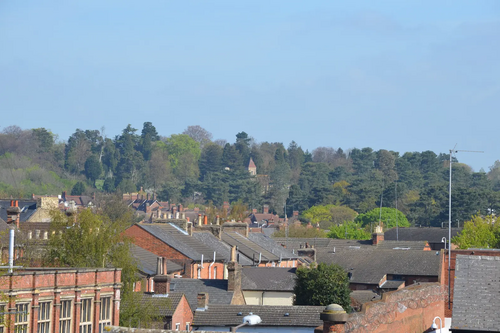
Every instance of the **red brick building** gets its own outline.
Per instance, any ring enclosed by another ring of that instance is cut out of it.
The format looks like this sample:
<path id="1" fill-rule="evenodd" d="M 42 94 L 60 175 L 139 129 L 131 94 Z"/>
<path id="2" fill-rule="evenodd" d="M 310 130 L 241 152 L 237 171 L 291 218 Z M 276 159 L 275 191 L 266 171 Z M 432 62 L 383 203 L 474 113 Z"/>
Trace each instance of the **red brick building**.
<path id="1" fill-rule="evenodd" d="M 121 269 L 64 269 L 30 268 L 10 274 L 0 276 L 0 292 L 4 295 L 0 299 L 0 311 L 5 316 L 0 323 L 0 332 L 11 333 L 65 333 L 78 332 L 83 333 L 104 332 L 104 326 L 119 325 L 121 274 Z"/>

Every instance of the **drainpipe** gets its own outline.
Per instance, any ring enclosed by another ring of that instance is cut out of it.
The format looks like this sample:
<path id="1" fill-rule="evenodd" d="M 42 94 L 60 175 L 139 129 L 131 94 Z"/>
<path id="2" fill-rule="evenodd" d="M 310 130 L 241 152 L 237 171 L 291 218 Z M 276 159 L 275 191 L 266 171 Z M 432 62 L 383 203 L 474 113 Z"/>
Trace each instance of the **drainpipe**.
<path id="1" fill-rule="evenodd" d="M 204 259 L 204 255 L 202 253 L 201 258 L 201 268 L 203 269 L 204 268 L 203 263 Z"/>
<path id="2" fill-rule="evenodd" d="M 259 266 L 261 262 L 262 255 L 263 254 L 259 253 L 259 261 L 257 265 L 258 266 Z"/>
<path id="3" fill-rule="evenodd" d="M 13 272 L 14 260 L 14 243 L 15 233 L 14 229 L 10 229 L 9 232 L 9 268 L 8 272 L 11 273 Z"/>
<path id="4" fill-rule="evenodd" d="M 216 253 L 214 250 L 213 261 L 209 266 L 209 279 L 211 279 L 211 269 L 214 263 L 215 263 L 216 257 Z"/>

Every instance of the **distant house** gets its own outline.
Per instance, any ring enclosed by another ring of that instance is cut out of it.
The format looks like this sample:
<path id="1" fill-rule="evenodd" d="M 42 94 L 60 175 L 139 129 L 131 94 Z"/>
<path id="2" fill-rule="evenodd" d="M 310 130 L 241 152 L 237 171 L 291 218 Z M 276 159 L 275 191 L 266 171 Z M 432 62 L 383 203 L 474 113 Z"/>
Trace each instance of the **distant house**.
<path id="1" fill-rule="evenodd" d="M 406 228 L 393 228 L 385 231 L 385 240 L 388 241 L 427 241 L 432 251 L 433 250 L 440 250 L 445 248 L 444 237 L 448 243 L 449 233 L 449 228 L 423 227 L 408 227 Z M 462 228 L 452 228 L 452 238 L 456 236 L 461 232 Z M 453 250 L 453 244 L 452 247 Z"/>
<path id="2" fill-rule="evenodd" d="M 380 293 L 400 289 L 417 282 L 439 282 L 441 277 L 441 264 L 442 256 L 439 251 L 431 251 L 427 241 L 385 241 L 383 233 L 374 233 L 372 240 L 317 239 L 274 239 L 277 243 L 285 246 L 289 249 L 293 249 L 297 253 L 313 247 L 317 263 L 338 264 L 348 272 L 351 290 L 374 290 Z"/>
<path id="3" fill-rule="evenodd" d="M 152 302 L 153 306 L 158 309 L 159 314 L 162 319 L 152 324 L 153 328 L 179 331 L 184 330 L 189 331 L 191 328 L 191 324 L 193 320 L 193 312 L 192 312 L 185 296 L 183 293 L 177 293 L 171 292 L 166 294 L 148 293 L 143 294 L 142 304 L 146 304 L 146 302 Z"/>
<path id="4" fill-rule="evenodd" d="M 249 173 L 253 176 L 257 175 L 257 168 L 252 158 L 250 158 L 249 164 L 247 170 L 248 168 Z"/>
<path id="5" fill-rule="evenodd" d="M 500 332 L 500 317 L 497 312 L 500 307 L 500 285 L 499 281 L 500 273 L 500 257 L 484 256 L 478 256 L 456 255 L 456 268 L 454 290 L 454 296 L 453 313 L 451 327 L 451 332 Z"/>
<path id="6" fill-rule="evenodd" d="M 176 226 L 168 223 L 138 223 L 127 229 L 124 234 L 130 237 L 134 243 L 140 247 L 153 253 L 158 256 L 163 257 L 182 266 L 183 270 L 182 276 L 186 278 L 222 279 L 224 274 L 224 257 L 217 253 L 194 237 L 190 236 L 184 231 Z"/>
<path id="7" fill-rule="evenodd" d="M 249 267 L 242 267 L 242 290 L 247 305 L 293 305 L 294 299 L 294 291 L 296 272 L 296 268 Z"/>

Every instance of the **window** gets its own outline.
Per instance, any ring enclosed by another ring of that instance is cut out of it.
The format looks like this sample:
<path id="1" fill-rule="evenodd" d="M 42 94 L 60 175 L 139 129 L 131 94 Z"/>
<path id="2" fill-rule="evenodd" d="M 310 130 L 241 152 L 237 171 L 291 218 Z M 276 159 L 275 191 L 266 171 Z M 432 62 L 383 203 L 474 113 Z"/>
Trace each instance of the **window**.
<path id="1" fill-rule="evenodd" d="M 188 322 L 186 322 L 186 331 L 189 331 L 190 329 L 190 323 Z"/>
<path id="2" fill-rule="evenodd" d="M 179 331 L 180 329 L 180 323 L 176 323 L 176 326 L 175 331 Z"/>
<path id="3" fill-rule="evenodd" d="M 104 297 L 102 298 L 101 299 L 101 305 L 99 321 L 99 333 L 105 332 L 104 331 L 105 326 L 111 326 L 111 297 Z"/>
<path id="4" fill-rule="evenodd" d="M 50 331 L 50 308 L 51 302 L 40 302 L 39 304 L 38 319 L 38 325 L 37 332 L 40 333 L 49 333 Z"/>
<path id="5" fill-rule="evenodd" d="M 21 304 L 16 304 L 15 325 L 15 333 L 27 333 L 28 331 L 29 317 L 28 309 L 29 303 L 23 303 Z"/>
<path id="6" fill-rule="evenodd" d="M 2 305 L 4 304 L 0 305 L 0 333 L 4 333 L 5 322 L 5 318 L 6 312 L 5 314 L 6 306 L 7 305 Z"/>
<path id="7" fill-rule="evenodd" d="M 198 279 L 201 279 L 201 268 L 202 267 L 198 266 L 197 271 L 197 275 Z"/>
<path id="8" fill-rule="evenodd" d="M 71 331 L 71 319 L 72 315 L 71 308 L 72 307 L 71 300 L 62 300 L 61 303 L 61 308 L 59 326 L 59 332 L 62 333 L 70 333 Z"/>
<path id="9" fill-rule="evenodd" d="M 217 268 L 215 265 L 214 270 L 214 279 L 217 279 Z"/>
<path id="10" fill-rule="evenodd" d="M 79 333 L 91 333 L 92 331 L 92 299 L 88 298 L 89 299 L 82 299 L 81 303 L 81 307 L 80 324 Z"/>

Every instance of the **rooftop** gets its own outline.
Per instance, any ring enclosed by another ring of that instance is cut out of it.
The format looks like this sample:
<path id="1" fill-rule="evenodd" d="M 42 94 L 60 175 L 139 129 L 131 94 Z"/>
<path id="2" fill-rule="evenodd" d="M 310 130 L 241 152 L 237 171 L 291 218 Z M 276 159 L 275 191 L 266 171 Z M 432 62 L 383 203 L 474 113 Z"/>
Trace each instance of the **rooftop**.
<path id="1" fill-rule="evenodd" d="M 261 267 L 242 267 L 242 289 L 245 290 L 272 291 L 293 291 L 295 284 L 296 268 Z"/>
<path id="2" fill-rule="evenodd" d="M 204 279 L 196 279 L 176 278 L 171 280 L 170 287 L 171 292 L 181 293 L 185 294 L 186 297 L 190 306 L 193 311 L 197 308 L 197 299 L 198 293 L 205 292 L 209 293 L 209 304 L 230 304 L 234 293 L 227 291 L 228 285 L 228 281 L 226 280 L 210 279 L 212 280 Z"/>
<path id="3" fill-rule="evenodd" d="M 500 257 L 486 256 L 473 256 L 457 255 L 455 280 L 454 281 L 454 296 L 452 322 L 451 329 L 459 329 L 475 331 L 498 332 L 500 327 L 500 318 L 497 311 L 500 307 Z"/>
<path id="4" fill-rule="evenodd" d="M 193 326 L 235 326 L 243 323 L 243 317 L 251 313 L 260 316 L 263 322 L 257 326 L 278 326 L 315 327 L 324 324 L 320 319 L 320 313 L 324 310 L 324 306 L 271 306 L 267 305 L 263 306 L 257 305 L 211 305 L 204 311 L 195 311 L 193 322 Z"/>

